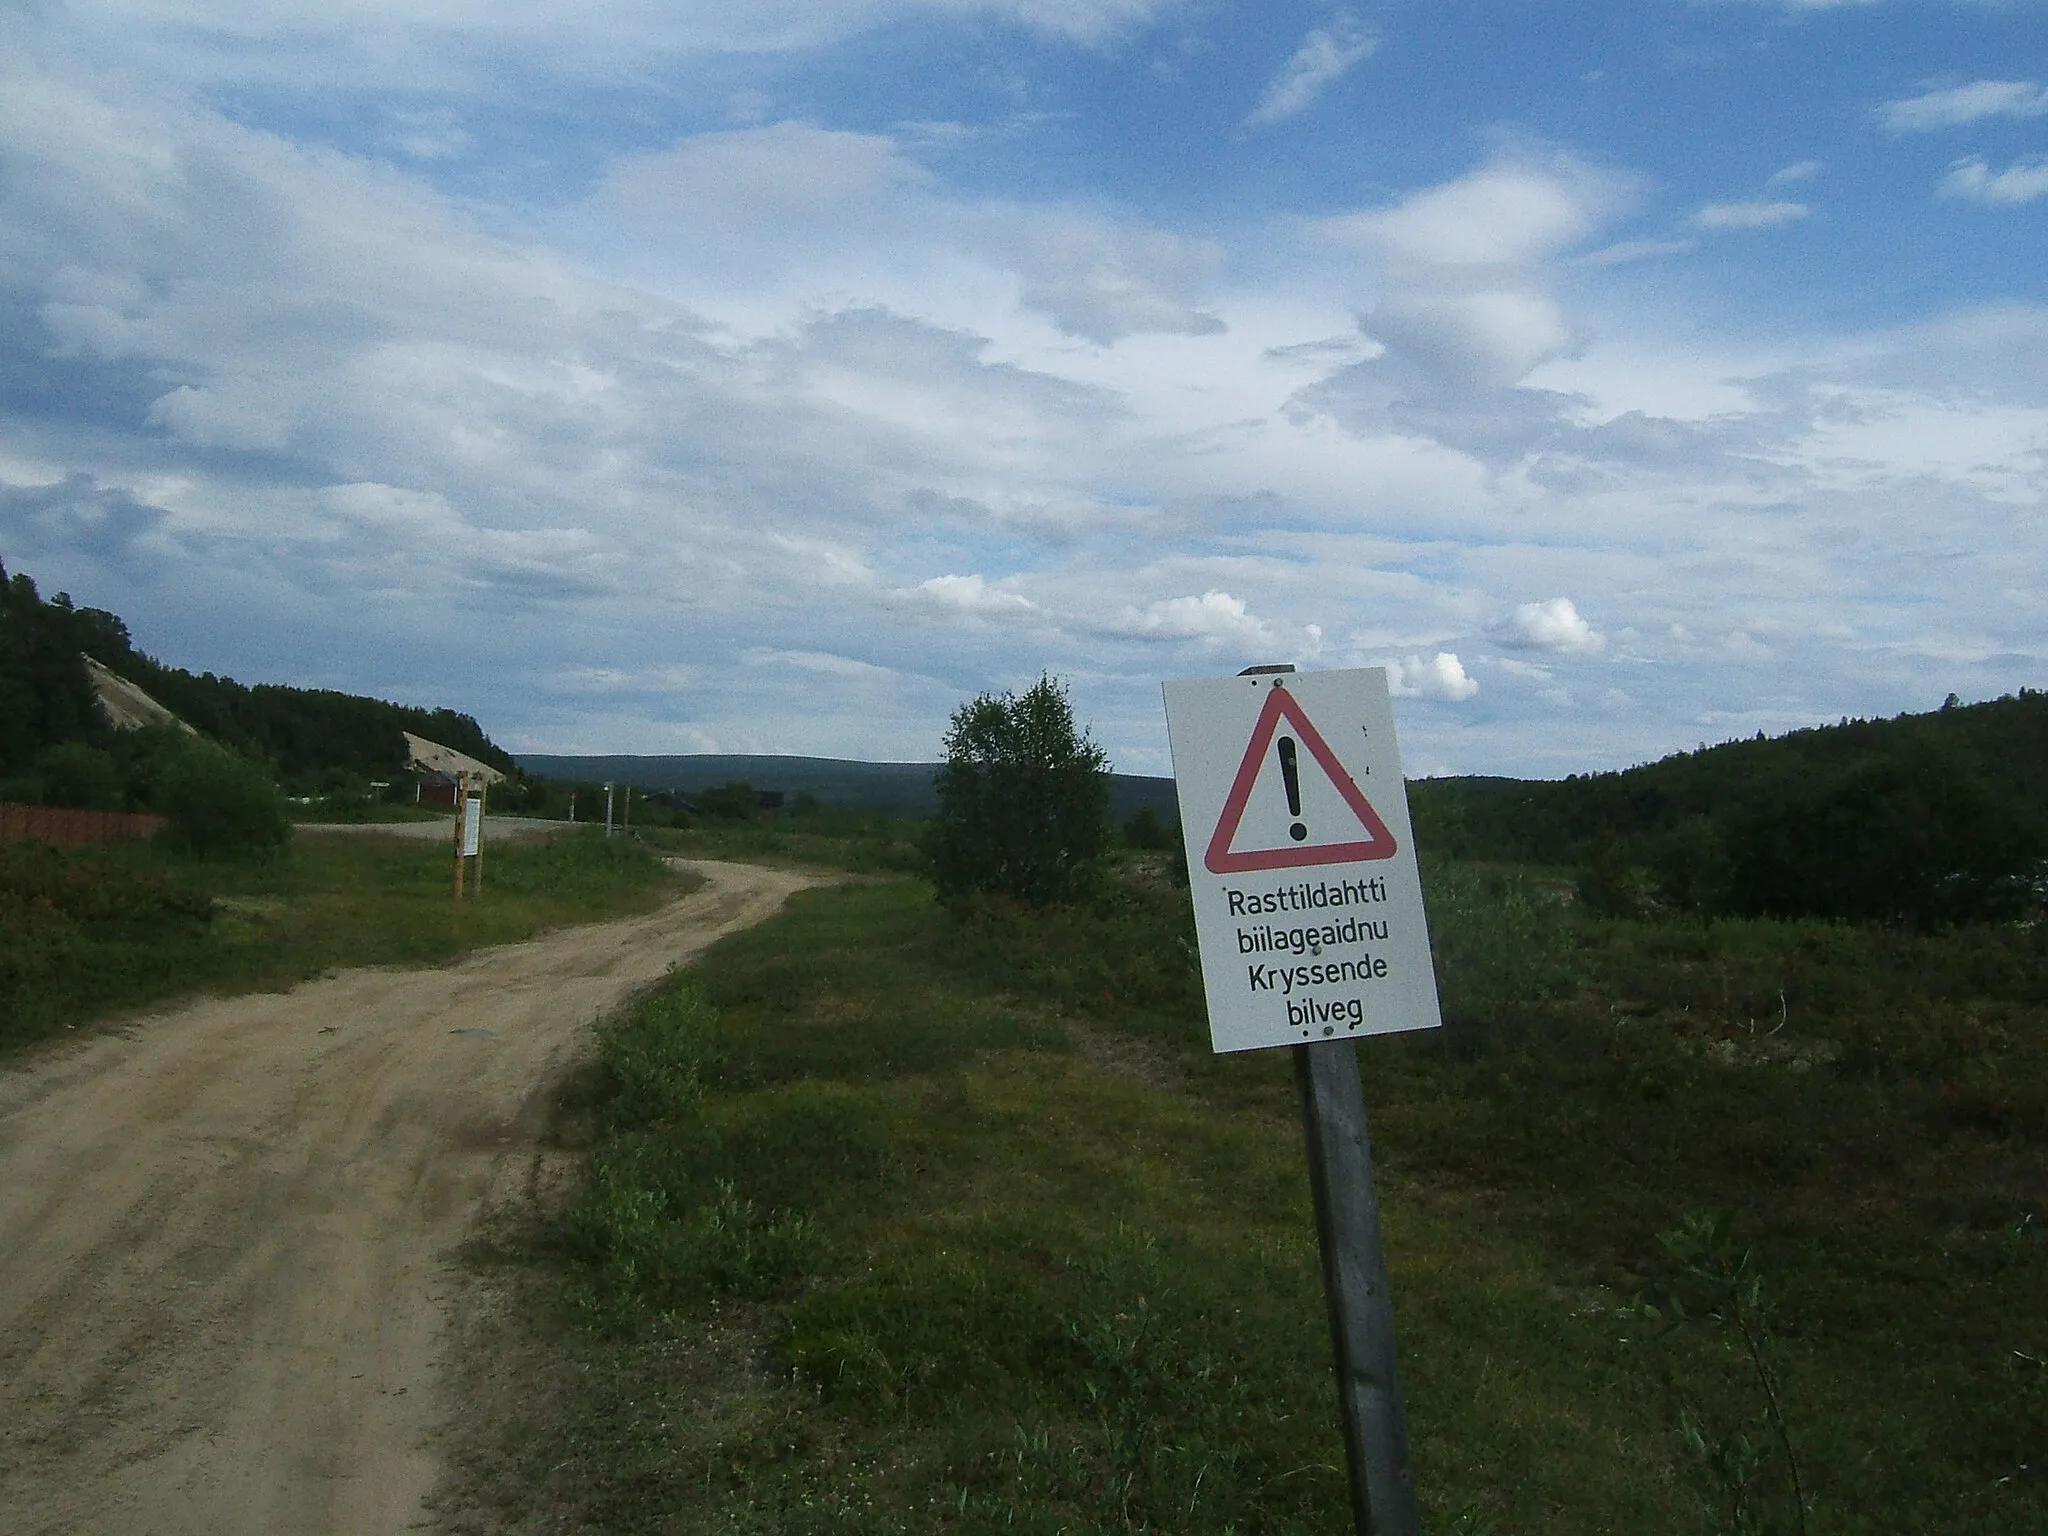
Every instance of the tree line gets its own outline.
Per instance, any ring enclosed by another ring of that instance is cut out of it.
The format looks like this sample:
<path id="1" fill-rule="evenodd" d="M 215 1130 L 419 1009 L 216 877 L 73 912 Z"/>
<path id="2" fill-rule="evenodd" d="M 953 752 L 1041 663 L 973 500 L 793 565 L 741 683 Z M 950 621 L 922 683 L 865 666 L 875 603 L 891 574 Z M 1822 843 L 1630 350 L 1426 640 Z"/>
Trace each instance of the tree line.
<path id="1" fill-rule="evenodd" d="M 2040 908 L 2048 886 L 2048 694 L 2023 688 L 2018 694 L 1965 707 L 1953 698 L 1935 713 L 1856 721 L 1705 747 L 1626 770 L 1543 782 L 1480 778 L 1421 782 L 1411 787 L 1419 845 L 1442 856 L 1577 867 L 1581 899 L 1615 916 L 1661 908 L 1708 915 L 1818 917 L 1924 926 L 2009 918 Z"/>
<path id="2" fill-rule="evenodd" d="M 1579 901 L 1597 915 L 1800 916 L 1924 928 L 2035 917 L 2048 907 L 2048 695 L 2024 689 L 2014 696 L 1965 707 L 1952 697 L 1938 713 L 1854 722 L 1703 748 L 1632 769 L 1550 782 L 1476 778 L 1417 782 L 1410 789 L 1418 846 L 1425 857 L 1575 867 Z M 1045 677 L 1021 695 L 982 695 L 955 712 L 937 782 L 942 806 L 928 833 L 929 867 L 942 898 L 955 903 L 980 890 L 1038 905 L 1084 900 L 1097 889 L 1109 845 L 1106 755 L 1075 724 L 1063 689 Z M 1140 847 L 1167 843 L 1166 829 L 1149 818 L 1125 828 L 1125 842 Z"/>

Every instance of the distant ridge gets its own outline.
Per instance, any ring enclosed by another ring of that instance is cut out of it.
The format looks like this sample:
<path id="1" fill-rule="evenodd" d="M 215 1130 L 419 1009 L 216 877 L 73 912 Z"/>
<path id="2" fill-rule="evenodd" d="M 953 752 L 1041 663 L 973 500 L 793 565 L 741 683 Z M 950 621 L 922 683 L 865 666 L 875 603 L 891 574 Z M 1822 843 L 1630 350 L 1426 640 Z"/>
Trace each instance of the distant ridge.
<path id="1" fill-rule="evenodd" d="M 567 782 L 614 782 L 652 791 L 675 790 L 690 793 L 740 780 L 759 790 L 780 790 L 791 799 L 808 792 L 821 802 L 908 818 L 928 817 L 938 808 L 933 779 L 938 763 L 872 762 L 786 755 L 704 754 L 664 756 L 519 754 L 516 760 L 524 771 Z M 1112 775 L 1112 816 L 1121 821 L 1146 804 L 1168 821 L 1177 817 L 1177 804 L 1171 779 L 1126 775 Z"/>

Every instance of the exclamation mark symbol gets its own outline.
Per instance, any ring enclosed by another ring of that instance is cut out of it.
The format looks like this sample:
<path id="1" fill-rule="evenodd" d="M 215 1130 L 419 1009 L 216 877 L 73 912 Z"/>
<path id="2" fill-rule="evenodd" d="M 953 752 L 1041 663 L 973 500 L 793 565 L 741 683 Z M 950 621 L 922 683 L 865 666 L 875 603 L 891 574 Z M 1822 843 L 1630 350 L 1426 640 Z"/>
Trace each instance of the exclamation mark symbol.
<path id="1" fill-rule="evenodd" d="M 1290 737 L 1283 736 L 1278 739 L 1277 749 L 1290 815 L 1296 818 L 1302 816 L 1296 742 Z M 1290 826 L 1289 835 L 1296 842 L 1302 842 L 1307 836 L 1307 827 L 1298 818 Z"/>

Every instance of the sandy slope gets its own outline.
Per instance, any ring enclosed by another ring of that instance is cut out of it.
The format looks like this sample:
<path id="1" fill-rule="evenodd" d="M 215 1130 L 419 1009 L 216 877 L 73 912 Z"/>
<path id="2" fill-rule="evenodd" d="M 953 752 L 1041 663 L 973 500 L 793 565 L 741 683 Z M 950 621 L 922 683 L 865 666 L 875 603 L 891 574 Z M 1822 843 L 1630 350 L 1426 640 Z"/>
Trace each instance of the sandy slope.
<path id="1" fill-rule="evenodd" d="M 706 888 L 652 916 L 563 931 L 431 971 L 353 970 L 282 994 L 206 1002 L 97 1038 L 0 1078 L 0 1532 L 389 1533 L 416 1527 L 436 1470 L 430 1448 L 448 1254 L 492 1193 L 517 1187 L 544 1121 L 550 1084 L 597 1014 L 720 935 L 770 915 L 804 878 L 748 866 L 698 863 Z"/>

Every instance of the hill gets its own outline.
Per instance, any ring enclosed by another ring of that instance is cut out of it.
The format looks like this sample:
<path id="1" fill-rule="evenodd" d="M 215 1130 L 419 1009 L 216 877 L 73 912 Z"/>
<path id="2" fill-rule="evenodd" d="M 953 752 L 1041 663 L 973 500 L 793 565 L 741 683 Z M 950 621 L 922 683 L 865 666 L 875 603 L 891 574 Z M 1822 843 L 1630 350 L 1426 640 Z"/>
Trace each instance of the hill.
<path id="1" fill-rule="evenodd" d="M 429 738 L 505 770 L 515 765 L 470 716 L 448 709 L 431 710 L 333 691 L 266 684 L 246 685 L 226 677 L 169 666 L 135 648 L 125 622 L 111 612 L 75 605 L 65 592 L 43 600 L 31 577 L 0 568 L 0 777 L 29 774 L 47 750 L 69 743 L 104 749 L 114 742 L 115 728 L 99 700 L 108 689 L 95 687 L 94 669 L 101 669 L 206 736 L 265 764 L 285 783 L 311 790 L 345 779 L 394 778 L 407 762 L 406 731 Z M 150 713 L 130 711 L 125 724 L 163 723 Z"/>
<path id="2" fill-rule="evenodd" d="M 929 817 L 938 807 L 932 780 L 939 764 L 898 762 L 878 763 L 802 756 L 705 754 L 664 756 L 519 754 L 517 761 L 526 772 L 574 784 L 613 782 L 651 791 L 695 792 L 739 781 L 761 790 L 780 791 L 791 798 L 807 792 L 823 803 L 911 819 Z M 1178 816 L 1172 779 L 1127 775 L 1112 775 L 1112 816 L 1120 822 L 1146 805 L 1169 824 Z"/>
<path id="3" fill-rule="evenodd" d="M 1586 894 L 1621 910 L 1651 898 L 1678 909 L 1750 915 L 1806 915 L 1919 923 L 1997 917 L 2036 905 L 2048 888 L 2048 696 L 2025 688 L 2016 696 L 1886 719 L 1862 720 L 1705 747 L 1623 771 L 1548 781 L 1479 778 L 1426 781 L 1413 787 L 1418 841 L 1439 856 L 1585 866 L 1593 876 Z"/>

